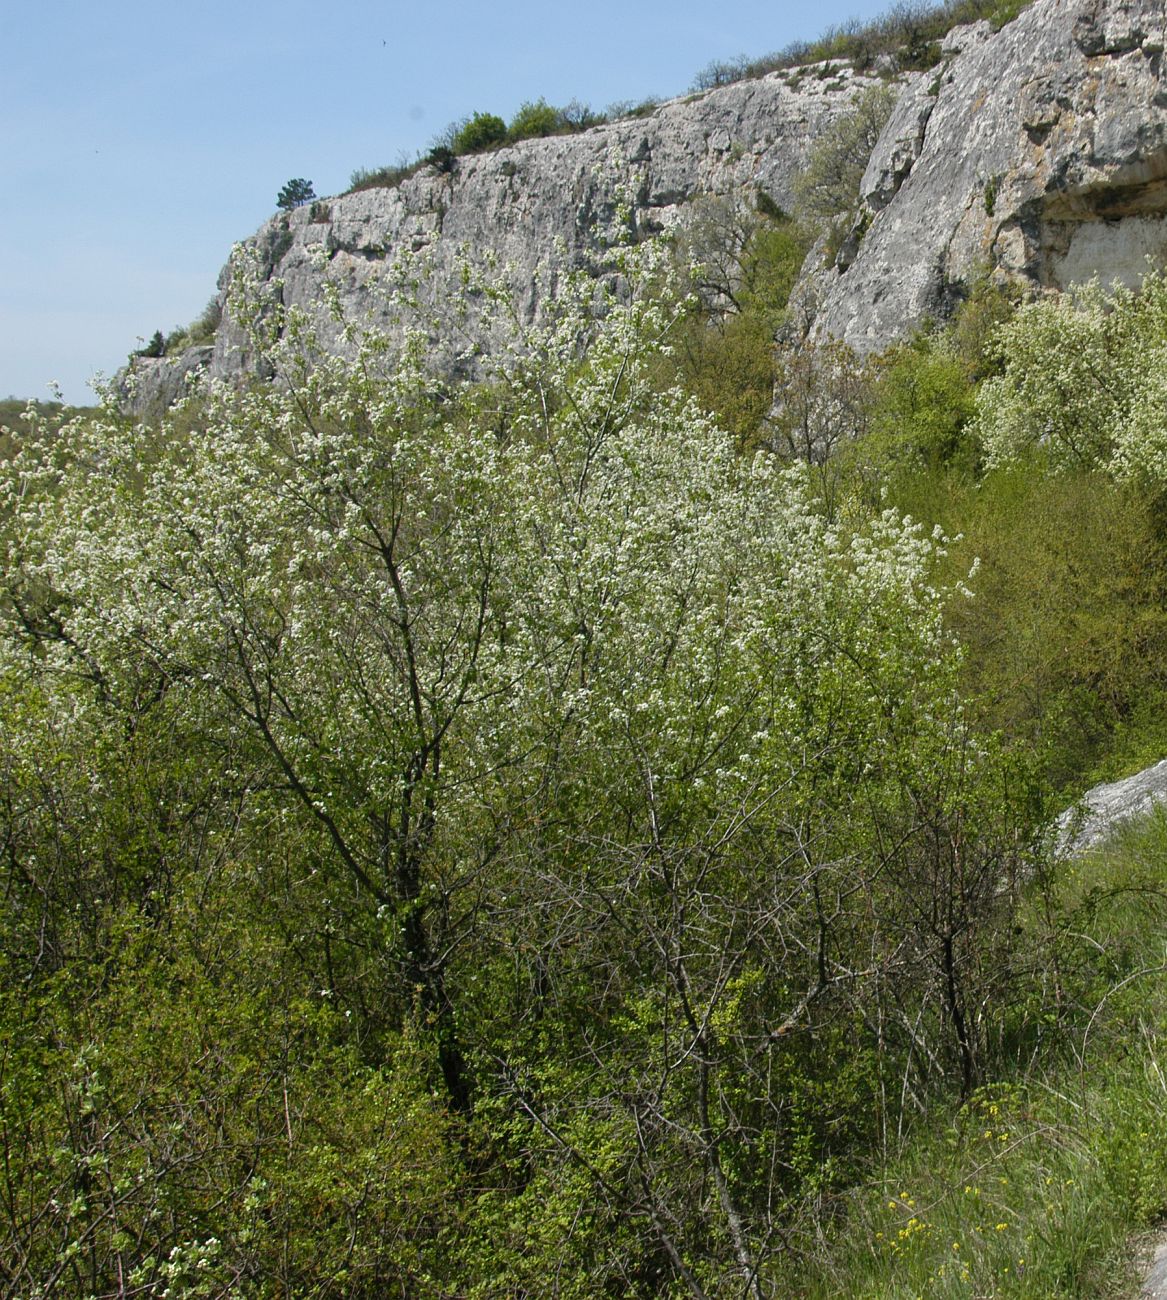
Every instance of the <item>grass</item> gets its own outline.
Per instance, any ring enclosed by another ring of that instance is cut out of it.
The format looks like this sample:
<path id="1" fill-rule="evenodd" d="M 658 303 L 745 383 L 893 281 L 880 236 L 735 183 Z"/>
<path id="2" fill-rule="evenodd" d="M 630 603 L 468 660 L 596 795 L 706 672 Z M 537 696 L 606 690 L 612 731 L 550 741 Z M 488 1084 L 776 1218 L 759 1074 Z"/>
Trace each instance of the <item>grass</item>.
<path id="1" fill-rule="evenodd" d="M 1038 1299 L 1134 1296 L 1138 1288 L 1138 1243 L 1167 1215 L 1167 815 L 1160 814 L 1121 834 L 1106 847 L 1061 869 L 1060 877 L 1017 918 L 1033 955 L 1015 1020 L 1020 1028 L 1009 1065 L 957 1110 L 905 1137 L 895 1154 L 864 1185 L 808 1212 L 776 1292 L 816 1300 L 840 1296 L 888 1300 L 990 1297 Z"/>
<path id="2" fill-rule="evenodd" d="M 883 56 L 891 58 L 897 71 L 927 69 L 940 61 L 940 42 L 956 26 L 987 19 L 996 31 L 1014 19 L 1028 6 L 1029 0 L 941 0 L 940 4 L 922 0 L 903 0 L 869 23 L 853 20 L 830 28 L 814 41 L 796 41 L 773 53 L 753 59 L 743 55 L 735 59 L 714 61 L 698 74 L 691 89 L 704 90 L 780 71 L 843 60 L 861 71 L 869 70 Z"/>

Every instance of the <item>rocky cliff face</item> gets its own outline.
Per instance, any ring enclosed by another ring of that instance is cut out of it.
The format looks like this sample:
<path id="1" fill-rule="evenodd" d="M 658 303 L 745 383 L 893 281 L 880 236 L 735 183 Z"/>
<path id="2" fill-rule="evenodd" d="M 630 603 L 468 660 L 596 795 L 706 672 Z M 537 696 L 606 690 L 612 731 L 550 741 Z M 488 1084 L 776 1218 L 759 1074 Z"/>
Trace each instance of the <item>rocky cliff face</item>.
<path id="1" fill-rule="evenodd" d="M 985 22 L 953 30 L 934 69 L 901 77 L 898 102 L 867 166 L 858 220 L 832 267 L 812 255 L 799 288 L 804 317 L 816 335 L 838 337 L 864 351 L 882 347 L 925 318 L 944 318 L 980 273 L 1012 278 L 1035 292 L 1058 291 L 1093 276 L 1137 283 L 1150 259 L 1167 263 L 1167 90 L 1161 77 L 1167 26 L 1164 0 L 1039 0 L 997 33 Z M 622 221 L 648 233 L 682 220 L 689 201 L 708 193 L 752 203 L 759 189 L 784 208 L 791 204 L 793 179 L 819 135 L 873 79 L 836 66 L 768 76 L 662 104 L 648 117 L 622 120 L 573 136 L 533 140 L 493 153 L 459 159 L 450 174 L 426 166 L 395 188 L 356 192 L 273 218 L 249 240 L 270 293 L 307 310 L 325 347 L 344 351 L 340 329 L 321 303 L 323 282 L 330 281 L 345 317 L 391 326 L 372 286 L 401 251 L 429 248 L 437 297 L 457 296 L 463 249 L 505 265 L 521 312 L 533 319 L 562 269 L 588 264 Z M 227 316 L 212 349 L 136 364 L 139 409 L 172 399 L 192 369 L 223 377 L 250 367 L 243 333 Z"/>
<path id="2" fill-rule="evenodd" d="M 588 262 L 620 223 L 630 220 L 636 232 L 655 232 L 678 220 L 686 204 L 700 195 L 732 196 L 752 204 L 759 189 L 784 208 L 792 202 L 791 182 L 823 128 L 848 108 L 854 96 L 874 79 L 836 66 L 798 74 L 777 73 L 664 103 L 648 116 L 621 120 L 575 135 L 531 140 L 491 153 L 460 158 L 448 174 L 426 166 L 393 189 L 370 189 L 321 202 L 272 218 L 246 243 L 259 254 L 262 274 L 286 304 L 307 308 L 325 345 L 343 352 L 339 329 L 320 302 L 324 276 L 334 284 L 345 316 L 391 327 L 372 288 L 383 269 L 403 250 L 431 249 L 436 297 L 458 289 L 463 249 L 479 259 L 489 253 L 507 270 L 521 311 L 530 318 L 538 314 L 541 294 L 553 291 L 555 272 Z M 172 399 L 192 367 L 226 376 L 250 365 L 243 334 L 227 316 L 210 354 L 136 361 L 140 408 Z M 231 275 L 228 267 L 220 278 L 221 295 Z"/>
<path id="3" fill-rule="evenodd" d="M 1035 291 L 1058 291 L 1092 277 L 1138 284 L 1151 257 L 1161 267 L 1167 260 L 1167 96 L 1162 71 L 1166 20 L 1163 0 L 1040 0 L 996 34 L 984 22 L 952 32 L 936 69 L 907 77 L 895 111 L 872 156 L 863 182 L 862 239 L 850 264 L 815 274 L 816 332 L 844 339 L 862 350 L 881 347 L 925 316 L 944 317 L 975 275 L 986 272 L 1018 280 Z"/>

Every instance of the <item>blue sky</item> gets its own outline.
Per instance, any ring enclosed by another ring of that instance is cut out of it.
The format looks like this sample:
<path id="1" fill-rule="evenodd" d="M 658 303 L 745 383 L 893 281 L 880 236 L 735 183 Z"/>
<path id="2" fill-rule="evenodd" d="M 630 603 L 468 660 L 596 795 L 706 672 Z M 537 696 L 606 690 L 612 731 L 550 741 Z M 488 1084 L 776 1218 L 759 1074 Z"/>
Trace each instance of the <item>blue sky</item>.
<path id="1" fill-rule="evenodd" d="M 55 380 L 71 403 L 89 401 L 88 377 L 116 370 L 139 339 L 193 320 L 207 304 L 232 243 L 249 234 L 275 210 L 275 193 L 290 176 L 310 178 L 320 196 L 346 189 L 352 171 L 411 158 L 451 121 L 481 109 L 509 118 L 524 100 L 584 101 L 598 110 L 615 101 L 681 94 L 709 61 L 745 53 L 756 57 L 851 17 L 869 18 L 887 7 L 872 0 L 824 0 L 812 7 L 749 0 L 596 0 L 570 5 L 517 0 L 492 4 L 347 0 L 204 0 L 200 3 L 48 0 L 32 5 L 0 0 L 0 48 L 4 49 L 5 83 L 0 103 L 0 250 L 0 396 L 47 397 Z"/>

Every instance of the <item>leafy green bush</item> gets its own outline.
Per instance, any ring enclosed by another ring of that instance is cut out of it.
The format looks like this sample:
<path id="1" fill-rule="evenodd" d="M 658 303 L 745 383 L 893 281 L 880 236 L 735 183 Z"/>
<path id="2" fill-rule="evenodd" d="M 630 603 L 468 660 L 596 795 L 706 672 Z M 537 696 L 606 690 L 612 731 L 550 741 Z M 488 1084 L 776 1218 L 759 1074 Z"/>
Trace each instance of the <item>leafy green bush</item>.
<path id="1" fill-rule="evenodd" d="M 1042 472 L 1040 464 L 1027 463 L 992 472 L 979 484 L 958 468 L 889 480 L 896 505 L 957 535 L 946 562 L 951 580 L 976 568 L 969 582 L 976 596 L 951 603 L 947 616 L 966 650 L 964 689 L 976 699 L 985 727 L 998 728 L 1039 754 L 1052 788 L 1080 789 L 1102 776 L 1120 776 L 1152 757 L 1163 737 L 1162 715 L 1156 711 L 1167 683 L 1167 562 L 1151 503 L 1140 493 L 1094 472 L 1067 470 L 1054 477 Z"/>
<path id="2" fill-rule="evenodd" d="M 927 334 L 891 350 L 876 363 L 873 376 L 869 439 L 855 452 L 879 467 L 876 474 L 887 475 L 894 467 L 922 469 L 961 465 L 969 473 L 977 471 L 980 447 L 967 431 L 975 411 L 975 387 L 963 361 L 945 334 Z"/>
<path id="3" fill-rule="evenodd" d="M 506 137 L 509 143 L 529 138 L 557 134 L 569 128 L 562 111 L 549 105 L 543 98 L 533 102 L 524 102 L 516 112 L 507 129 Z"/>
<path id="4" fill-rule="evenodd" d="M 858 206 L 860 184 L 872 151 L 896 101 L 896 94 L 890 87 L 874 86 L 860 93 L 848 113 L 836 119 L 815 141 L 804 168 L 794 179 L 795 211 L 800 220 L 815 229 L 835 232 L 836 239 Z"/>
<path id="5" fill-rule="evenodd" d="M 1055 467 L 1094 468 L 1163 490 L 1167 480 L 1167 277 L 1149 273 L 1138 292 L 1116 286 L 1108 292 L 1096 283 L 1054 299 L 1028 304 L 994 334 L 993 346 L 1003 373 L 986 381 L 978 395 L 978 429 L 993 463 L 1004 464 L 1036 450 Z"/>
<path id="6" fill-rule="evenodd" d="M 453 133 L 450 146 L 456 155 L 461 155 L 482 152 L 505 142 L 507 137 L 507 128 L 504 120 L 494 114 L 483 112 L 476 112 L 456 128 Z"/>

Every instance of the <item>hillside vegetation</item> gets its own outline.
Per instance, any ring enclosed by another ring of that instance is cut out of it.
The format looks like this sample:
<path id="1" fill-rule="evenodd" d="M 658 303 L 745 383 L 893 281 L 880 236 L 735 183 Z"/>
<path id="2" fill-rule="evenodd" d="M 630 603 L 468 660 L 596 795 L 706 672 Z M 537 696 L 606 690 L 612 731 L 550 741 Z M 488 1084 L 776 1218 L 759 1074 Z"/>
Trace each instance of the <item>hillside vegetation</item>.
<path id="1" fill-rule="evenodd" d="M 768 345 L 807 238 L 786 215 L 710 210 L 692 245 L 617 249 L 609 291 L 582 277 L 564 286 L 548 326 L 513 320 L 506 295 L 467 269 L 467 282 L 514 341 L 486 381 L 459 389 L 433 379 L 409 267 L 391 300 L 418 327 L 404 355 L 354 328 L 356 362 L 314 356 L 296 312 L 257 312 L 254 337 L 279 383 L 203 387 L 154 427 L 131 424 L 111 405 L 57 430 L 30 413 L 0 481 L 4 586 L 0 687 L 4 890 L 0 1024 L 3 1286 L 10 1296 L 1084 1295 L 1121 1283 L 1125 1235 L 1167 1208 L 1161 1151 L 1161 827 L 1116 855 L 1065 868 L 1049 859 L 1047 815 L 1100 772 L 1124 772 L 1163 751 L 1162 431 L 1154 418 L 1165 292 L 1157 280 L 1100 314 L 1095 297 L 1019 310 L 985 284 L 952 323 L 861 365 L 835 345 L 783 353 L 776 412 L 735 378 L 739 358 L 775 364 Z M 1070 456 L 1032 388 L 1065 357 L 1065 334 L 1111 358 L 1112 388 L 1074 403 L 1075 374 L 1059 379 Z"/>
<path id="2" fill-rule="evenodd" d="M 815 41 L 797 41 L 765 56 L 713 61 L 696 76 L 690 90 L 695 93 L 780 71 L 801 78 L 816 64 L 814 76 L 833 76 L 831 64 L 847 63 L 860 72 L 875 68 L 887 79 L 901 72 L 930 68 L 940 62 L 942 39 L 956 26 L 986 20 L 997 30 L 1026 9 L 1029 0 L 899 0 L 873 21 L 852 20 L 828 29 Z M 458 158 L 498 149 L 527 139 L 577 133 L 611 121 L 653 114 L 661 101 L 652 97 L 637 101 L 618 101 L 599 111 L 577 100 L 558 108 L 543 98 L 523 103 L 508 122 L 490 110 L 479 110 L 450 124 L 434 138 L 428 151 L 411 159 L 407 153 L 391 165 L 354 170 L 347 193 L 372 188 L 392 188 L 426 166 L 446 173 L 455 167 Z"/>
<path id="3" fill-rule="evenodd" d="M 872 358 L 802 337 L 796 283 L 855 207 L 877 93 L 812 152 L 796 210 L 700 198 L 677 237 L 611 248 L 603 277 L 567 276 L 534 326 L 498 282 L 468 263 L 459 287 L 495 343 L 474 384 L 436 378 L 424 259 L 398 261 L 381 286 L 404 345 L 348 320 L 346 358 L 318 354 L 308 319 L 263 292 L 263 265 L 237 264 L 231 310 L 269 382 L 200 383 L 156 424 L 134 423 L 118 409 L 12 411 L 0 461 L 0 1294 L 14 1297 L 787 1297 L 1117 1297 L 1133 1293 L 1133 1243 L 1167 1213 L 1164 1061 L 1167 820 L 1155 820 L 1074 863 L 1054 858 L 1049 820 L 1094 781 L 1128 774 L 1167 753 L 1167 281 L 1023 304 L 989 276 L 965 286 L 953 317 Z"/>

